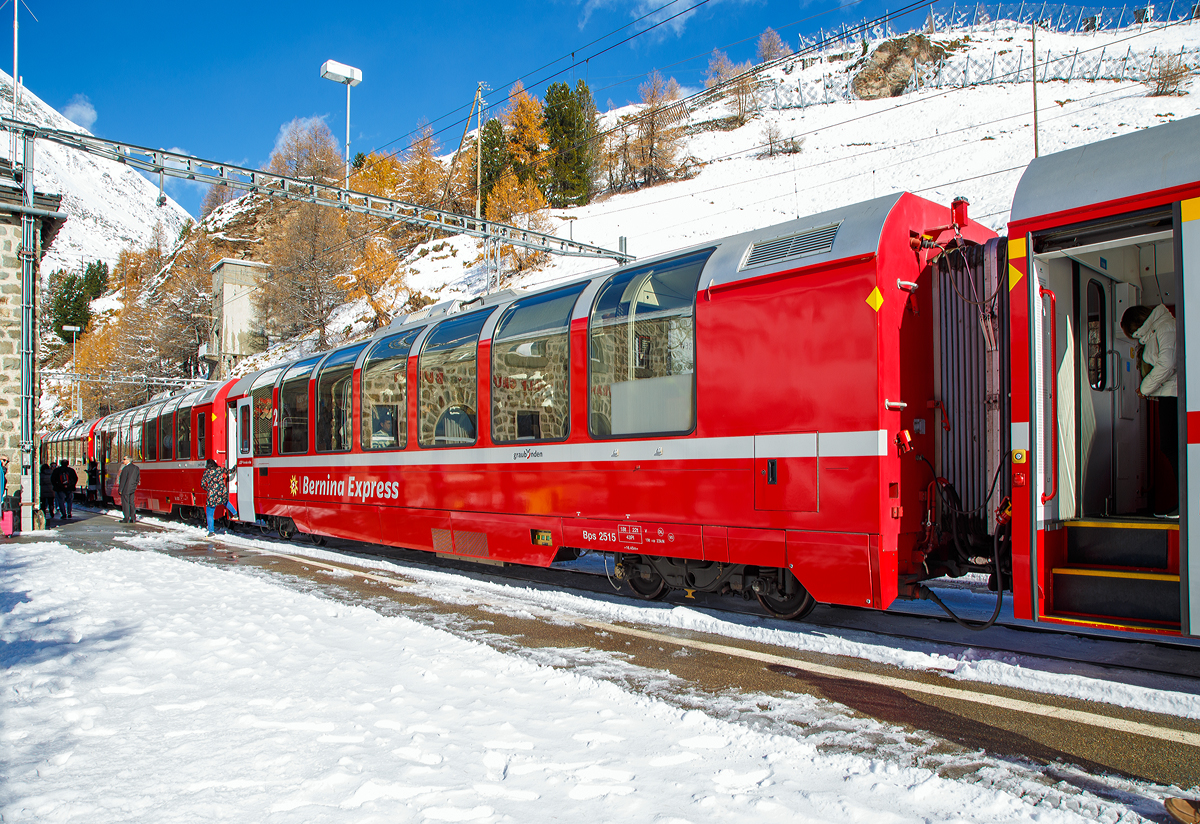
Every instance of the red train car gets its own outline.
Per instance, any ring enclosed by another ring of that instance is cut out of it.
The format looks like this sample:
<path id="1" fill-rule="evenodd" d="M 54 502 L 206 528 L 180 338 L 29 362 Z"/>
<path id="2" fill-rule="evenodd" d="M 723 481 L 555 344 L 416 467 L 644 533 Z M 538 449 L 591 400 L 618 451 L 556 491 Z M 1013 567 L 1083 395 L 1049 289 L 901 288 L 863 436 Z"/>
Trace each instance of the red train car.
<path id="1" fill-rule="evenodd" d="M 1034 160 L 1018 188 L 1008 243 L 968 218 L 965 200 L 948 209 L 910 194 L 894 195 L 683 250 L 561 285 L 438 305 L 399 319 L 372 338 L 103 419 L 94 425 L 108 496 L 115 499 L 113 460 L 127 453 L 143 466 L 140 508 L 198 516 L 201 464 L 209 456 L 232 470 L 231 491 L 242 518 L 289 534 L 302 531 L 485 561 L 543 565 L 585 549 L 613 554 L 617 576 L 644 598 L 673 588 L 754 596 L 774 615 L 800 617 L 818 602 L 884 609 L 898 597 L 928 597 L 922 580 L 984 572 L 998 591 L 1012 589 L 1018 619 L 1195 636 L 1200 554 L 1189 554 L 1188 488 L 1200 486 L 1200 389 L 1189 388 L 1185 305 L 1198 300 L 1183 271 L 1200 265 L 1200 163 L 1189 149 L 1200 143 L 1200 117 Z M 1139 398 L 1138 348 L 1120 329 L 1125 309 L 1138 304 L 1172 306 L 1178 334 L 1178 480 L 1161 448 L 1166 403 Z M 1178 519 L 1152 516 L 1176 503 Z"/>
<path id="2" fill-rule="evenodd" d="M 618 575 L 642 596 L 655 597 L 670 588 L 752 594 L 779 616 L 804 614 L 815 601 L 886 608 L 903 582 L 925 577 L 927 468 L 901 454 L 930 440 L 926 400 L 934 396 L 933 274 L 940 244 L 983 243 L 993 234 L 964 218 L 956 227 L 949 209 L 904 193 L 727 239 L 533 293 L 492 295 L 466 304 L 448 303 L 396 321 L 372 339 L 249 375 L 212 393 L 214 415 L 228 405 L 229 466 L 237 466 L 232 490 L 242 518 L 294 530 L 498 562 L 544 565 L 579 549 L 616 553 Z M 143 486 L 158 488 L 151 454 L 143 453 Z M 168 498 L 147 493 L 151 508 L 163 510 Z M 173 505 L 196 506 L 192 488 Z"/>
<path id="3" fill-rule="evenodd" d="M 1200 519 L 1189 509 L 1200 481 L 1200 382 L 1187 367 L 1200 361 L 1200 335 L 1191 329 L 1200 306 L 1200 170 L 1200 117 L 1194 117 L 1033 160 L 1015 194 L 1008 240 L 1011 350 L 1014 597 L 1017 616 L 1036 621 L 1168 634 L 1200 635 L 1200 553 L 1188 550 L 1193 534 L 1200 541 Z M 1137 305 L 1166 308 L 1174 321 L 1177 397 L 1141 397 L 1140 342 L 1121 327 L 1125 312 Z"/>

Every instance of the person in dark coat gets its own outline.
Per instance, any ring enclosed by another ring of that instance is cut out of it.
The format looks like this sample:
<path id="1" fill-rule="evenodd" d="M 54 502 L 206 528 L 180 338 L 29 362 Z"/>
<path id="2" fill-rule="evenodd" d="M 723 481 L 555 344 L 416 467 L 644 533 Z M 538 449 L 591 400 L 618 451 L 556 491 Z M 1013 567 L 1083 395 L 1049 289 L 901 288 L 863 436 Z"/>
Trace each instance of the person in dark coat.
<path id="1" fill-rule="evenodd" d="M 52 481 L 52 471 L 48 463 L 43 463 L 40 469 L 39 488 L 40 495 L 39 498 L 42 510 L 47 520 L 51 520 L 53 513 L 54 493 Z"/>
<path id="2" fill-rule="evenodd" d="M 67 461 L 63 461 L 60 465 L 53 468 L 51 475 L 51 480 L 54 496 L 54 512 L 57 517 L 65 519 L 66 515 L 65 492 L 65 473 L 63 464 Z"/>
<path id="3" fill-rule="evenodd" d="M 206 470 L 201 481 L 201 485 L 207 496 L 206 513 L 208 529 L 208 536 L 213 536 L 215 532 L 214 516 L 216 508 L 223 505 L 235 520 L 238 516 L 236 508 L 229 502 L 228 491 L 228 471 L 220 466 L 216 461 L 210 458 L 206 464 Z"/>
<path id="4" fill-rule="evenodd" d="M 78 482 L 78 476 L 76 472 L 70 465 L 68 459 L 62 459 L 59 467 L 63 496 L 63 511 L 66 519 L 73 518 L 73 501 Z"/>
<path id="5" fill-rule="evenodd" d="M 132 463 L 130 456 L 124 456 L 123 465 L 118 478 L 118 493 L 120 494 L 124 516 L 121 523 L 134 523 L 136 519 L 135 497 L 136 489 L 140 481 L 140 470 L 138 466 Z"/>

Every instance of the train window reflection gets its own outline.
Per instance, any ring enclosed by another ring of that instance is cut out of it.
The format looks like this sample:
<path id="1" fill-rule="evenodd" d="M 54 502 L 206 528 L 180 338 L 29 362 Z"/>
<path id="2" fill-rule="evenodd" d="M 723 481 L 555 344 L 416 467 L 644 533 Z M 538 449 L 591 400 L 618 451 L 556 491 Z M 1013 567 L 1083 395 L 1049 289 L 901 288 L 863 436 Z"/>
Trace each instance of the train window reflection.
<path id="1" fill-rule="evenodd" d="M 196 417 L 197 448 L 196 453 L 196 458 L 202 460 L 207 458 L 206 445 L 206 413 L 203 411 L 198 411 Z"/>
<path id="2" fill-rule="evenodd" d="M 336 351 L 331 354 L 320 369 L 316 387 L 316 448 L 317 452 L 350 451 L 352 443 L 352 378 L 355 360 L 368 344 L 364 343 Z"/>
<path id="3" fill-rule="evenodd" d="M 453 320 L 444 321 L 433 330 L 419 358 L 420 415 L 419 442 L 421 446 L 459 446 L 474 443 L 476 438 L 477 380 L 477 351 L 479 334 L 488 317 L 489 312 L 478 312 Z"/>
<path id="4" fill-rule="evenodd" d="M 192 412 L 191 407 L 181 407 L 176 414 L 176 427 L 177 447 L 176 456 L 178 460 L 189 460 L 191 456 L 191 430 L 190 423 Z"/>
<path id="5" fill-rule="evenodd" d="M 589 401 L 589 426 L 593 437 L 690 432 L 695 423 L 694 371 L 695 367 L 694 328 L 695 296 L 700 273 L 712 249 L 616 275 L 599 292 L 591 314 L 589 333 L 590 384 Z"/>
<path id="6" fill-rule="evenodd" d="M 165 461 L 174 460 L 174 435 L 173 412 L 167 412 L 160 416 L 159 423 L 159 429 L 161 442 L 160 459 Z"/>
<path id="7" fill-rule="evenodd" d="M 571 313 L 577 298 L 587 284 L 581 283 L 570 287 L 519 301 L 507 310 L 497 327 L 492 346 L 491 424 L 493 440 L 498 443 L 525 441 L 561 440 L 567 436 L 569 425 L 569 330 Z"/>
<path id="8" fill-rule="evenodd" d="M 402 449 L 406 444 L 406 399 L 406 366 L 411 347 L 419 330 L 412 331 L 387 337 L 376 344 L 364 362 L 360 372 L 361 392 L 360 442 L 364 450 Z"/>
<path id="9" fill-rule="evenodd" d="M 274 404 L 273 394 L 275 381 L 281 369 L 275 369 L 263 373 L 256 378 L 251 387 L 251 400 L 253 423 L 253 452 L 255 456 L 269 456 L 271 451 Z"/>
<path id="10" fill-rule="evenodd" d="M 312 370 L 320 359 L 320 356 L 301 361 L 288 368 L 283 377 L 279 394 L 280 419 L 279 424 L 279 454 L 303 454 L 309 450 L 309 415 L 310 411 L 309 386 Z"/>
<path id="11" fill-rule="evenodd" d="M 144 428 L 143 443 L 145 460 L 150 461 L 157 461 L 158 429 L 158 418 L 152 409 L 148 414 L 148 418 L 144 424 Z"/>

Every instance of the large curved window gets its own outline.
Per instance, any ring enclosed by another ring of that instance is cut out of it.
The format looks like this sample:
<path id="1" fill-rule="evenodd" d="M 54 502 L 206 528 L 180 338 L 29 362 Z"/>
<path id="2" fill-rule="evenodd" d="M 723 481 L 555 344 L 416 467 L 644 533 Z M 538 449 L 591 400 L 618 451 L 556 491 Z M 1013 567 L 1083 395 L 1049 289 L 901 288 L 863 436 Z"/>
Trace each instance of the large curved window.
<path id="1" fill-rule="evenodd" d="M 477 434 L 477 354 L 478 338 L 489 312 L 479 312 L 458 319 L 445 321 L 436 327 L 425 344 L 419 360 L 419 406 L 420 410 L 419 443 L 422 447 L 468 445 L 475 442 Z"/>
<path id="2" fill-rule="evenodd" d="M 143 443 L 144 445 L 144 456 L 146 461 L 154 461 L 158 460 L 158 426 L 159 420 L 157 416 L 159 408 L 157 406 L 152 409 L 147 411 L 143 425 L 144 429 Z"/>
<path id="3" fill-rule="evenodd" d="M 493 440 L 498 443 L 560 440 L 566 438 L 569 430 L 569 331 L 571 314 L 576 300 L 587 284 L 582 283 L 567 288 L 521 300 L 508 309 L 498 324 L 492 343 L 491 398 L 491 423 Z"/>
<path id="4" fill-rule="evenodd" d="M 309 451 L 309 418 L 310 408 L 309 385 L 312 372 L 321 356 L 317 356 L 299 362 L 287 368 L 283 376 L 279 393 L 279 454 L 303 454 Z"/>
<path id="5" fill-rule="evenodd" d="M 253 381 L 250 392 L 253 423 L 253 455 L 258 456 L 270 456 L 271 452 L 274 405 L 273 388 L 281 369 L 273 369 L 261 374 Z"/>
<path id="6" fill-rule="evenodd" d="M 695 367 L 694 326 L 695 295 L 700 273 L 712 249 L 615 275 L 599 292 L 591 316 L 589 331 L 590 382 L 589 403 L 589 427 L 592 437 L 679 433 L 689 432 L 695 425 L 694 371 Z"/>
<path id="7" fill-rule="evenodd" d="M 160 416 L 159 430 L 160 444 L 160 459 L 166 461 L 175 460 L 175 412 L 181 399 L 177 397 L 166 403 Z"/>
<path id="8" fill-rule="evenodd" d="M 403 448 L 406 444 L 407 434 L 406 420 L 407 400 L 406 366 L 411 347 L 419 330 L 411 330 L 384 338 L 374 346 L 360 370 L 361 400 L 360 441 L 363 450 L 379 450 Z"/>
<path id="9" fill-rule="evenodd" d="M 333 352 L 321 367 L 316 384 L 316 451 L 321 452 L 350 451 L 352 444 L 352 377 L 355 362 L 367 344 L 363 343 Z"/>
<path id="10" fill-rule="evenodd" d="M 192 398 L 188 397 L 182 400 L 179 408 L 176 413 L 176 456 L 177 460 L 191 460 L 191 417 L 193 413 L 191 404 Z"/>

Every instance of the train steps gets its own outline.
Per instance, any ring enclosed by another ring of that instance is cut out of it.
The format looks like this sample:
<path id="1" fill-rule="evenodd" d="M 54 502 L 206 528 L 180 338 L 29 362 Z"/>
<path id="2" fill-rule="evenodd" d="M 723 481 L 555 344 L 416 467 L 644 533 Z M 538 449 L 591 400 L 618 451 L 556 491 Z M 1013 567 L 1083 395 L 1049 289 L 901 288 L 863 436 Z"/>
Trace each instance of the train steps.
<path id="1" fill-rule="evenodd" d="M 1180 598 L 1178 522 L 1153 519 L 1130 518 L 1070 521 L 1064 523 L 1066 535 L 1065 557 L 1052 566 L 1052 597 L 1049 604 L 1050 615 L 1070 619 L 1152 629 L 1177 630 L 1180 625 Z"/>

